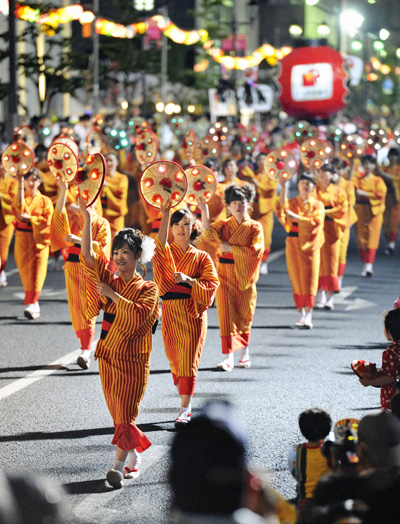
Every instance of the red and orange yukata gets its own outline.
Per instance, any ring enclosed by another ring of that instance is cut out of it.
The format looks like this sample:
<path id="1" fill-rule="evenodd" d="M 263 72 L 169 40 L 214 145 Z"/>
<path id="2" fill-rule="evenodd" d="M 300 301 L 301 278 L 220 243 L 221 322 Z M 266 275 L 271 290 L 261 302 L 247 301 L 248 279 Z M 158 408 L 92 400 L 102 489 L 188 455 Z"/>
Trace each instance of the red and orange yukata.
<path id="1" fill-rule="evenodd" d="M 9 249 L 14 232 L 13 222 L 16 220 L 12 208 L 12 203 L 18 191 L 18 180 L 9 175 L 5 178 L 0 180 L 0 272 L 4 270 L 8 259 Z"/>
<path id="2" fill-rule="evenodd" d="M 381 177 L 371 174 L 366 178 L 363 173 L 357 172 L 352 179 L 356 192 L 356 204 L 355 209 L 358 219 L 356 226 L 356 236 L 362 262 L 373 264 L 379 244 L 380 236 L 385 208 L 385 200 L 387 189 L 386 185 Z M 368 197 L 363 197 L 357 196 L 357 189 L 368 192 Z"/>
<path id="3" fill-rule="evenodd" d="M 233 216 L 225 220 L 221 220 L 212 224 L 210 231 L 205 231 L 207 238 L 216 244 L 224 242 L 232 244 L 232 253 L 223 253 L 219 255 L 218 276 L 220 280 L 220 286 L 217 291 L 216 298 L 222 348 L 222 353 L 227 354 L 248 347 L 250 339 L 250 335 L 257 297 L 256 283 L 259 277 L 259 268 L 264 249 L 263 231 L 260 223 L 251 219 L 247 216 L 240 225 Z"/>
<path id="4" fill-rule="evenodd" d="M 262 171 L 254 173 L 248 166 L 242 171 L 242 175 L 249 178 L 251 183 L 251 178 L 255 178 L 258 182 L 258 186 L 256 186 L 256 197 L 252 205 L 253 210 L 251 213 L 251 218 L 261 223 L 263 229 L 264 239 L 264 251 L 262 259 L 262 262 L 267 262 L 271 251 L 272 237 L 274 222 L 274 213 L 276 205 L 278 182 L 272 179 Z"/>
<path id="5" fill-rule="evenodd" d="M 388 242 L 396 242 L 400 218 L 400 165 L 396 165 L 392 167 L 385 167 L 381 168 L 392 177 L 392 181 L 393 189 L 389 192 L 389 188 L 386 195 L 385 204 L 384 220 L 383 225 L 385 236 Z"/>
<path id="6" fill-rule="evenodd" d="M 25 222 L 15 221 L 15 239 L 14 254 L 15 260 L 25 292 L 24 305 L 35 304 L 39 299 L 47 273 L 47 266 L 49 254 L 50 234 L 50 225 L 53 212 L 53 205 L 50 199 L 37 191 L 34 197 L 25 195 L 23 205 L 19 201 L 17 196 L 14 197 L 12 207 L 15 215 L 26 213 L 30 215 L 30 222 Z"/>
<path id="7" fill-rule="evenodd" d="M 128 283 L 120 276 L 116 276 L 106 268 L 107 260 L 103 252 L 94 256 L 95 260 L 93 269 L 88 267 L 82 255 L 80 261 L 87 278 L 88 303 L 87 318 L 96 318 L 101 308 L 104 313 L 101 335 L 96 347 L 95 356 L 98 360 L 100 377 L 106 402 L 115 426 L 115 432 L 111 443 L 126 451 L 134 449 L 141 454 L 152 444 L 137 426 L 135 422 L 139 412 L 139 406 L 147 386 L 150 370 L 149 364 L 152 345 L 152 328 L 159 315 L 158 303 L 159 299 L 157 287 L 154 282 L 145 281 L 137 272 Z M 98 295 L 95 284 L 98 280 L 111 287 L 120 297 L 116 303 L 110 299 Z"/>
<path id="8" fill-rule="evenodd" d="M 321 261 L 318 288 L 329 292 L 340 292 L 338 276 L 340 249 L 340 242 L 346 227 L 346 214 L 348 210 L 348 203 L 346 194 L 344 190 L 330 183 L 325 190 L 317 186 L 315 190 L 315 196 L 323 205 L 325 210 L 324 231 L 324 242 L 321 248 Z"/>
<path id="9" fill-rule="evenodd" d="M 318 287 L 320 264 L 320 251 L 324 241 L 324 205 L 311 196 L 307 202 L 298 197 L 288 200 L 282 209 L 278 203 L 277 215 L 288 234 L 286 241 L 286 259 L 289 277 L 292 285 L 294 301 L 297 309 L 308 307 L 313 308 Z M 291 220 L 285 215 L 285 208 L 302 217 L 299 221 Z"/>
<path id="10" fill-rule="evenodd" d="M 207 332 L 207 308 L 211 306 L 216 291 L 219 285 L 218 275 L 210 256 L 190 245 L 184 253 L 176 243 L 168 244 L 163 248 L 157 235 L 156 240 L 156 249 L 153 261 L 154 280 L 158 285 L 162 302 L 162 333 L 166 356 L 169 362 L 174 382 L 178 386 L 180 395 L 193 395 L 197 376 L 199 363 Z M 194 279 L 192 286 L 185 283 L 176 284 L 172 275 L 175 272 L 180 272 Z"/>
<path id="11" fill-rule="evenodd" d="M 79 261 L 81 246 L 64 240 L 66 235 L 71 234 L 81 237 L 84 219 L 81 214 L 67 214 L 66 209 L 61 214 L 55 209 L 52 219 L 51 228 L 51 247 L 52 251 L 62 250 L 65 261 L 64 268 L 68 301 L 72 326 L 81 345 L 81 349 L 89 350 L 95 335 L 95 319 L 86 317 L 87 302 L 86 281 L 85 274 Z M 109 223 L 105 218 L 92 215 L 92 247 L 97 254 L 102 250 L 107 258 L 110 258 L 111 240 L 111 235 Z"/>
<path id="12" fill-rule="evenodd" d="M 101 203 L 103 211 L 103 216 L 109 221 L 111 229 L 112 239 L 117 232 L 124 228 L 125 224 L 125 217 L 128 213 L 128 203 L 127 205 L 129 181 L 127 175 L 117 172 L 112 177 L 107 175 L 105 178 L 105 184 L 103 187 L 101 194 Z"/>
<path id="13" fill-rule="evenodd" d="M 340 277 L 344 276 L 346 266 L 347 258 L 347 252 L 350 239 L 350 230 L 353 225 L 357 222 L 357 215 L 354 208 L 356 200 L 354 186 L 351 181 L 341 178 L 338 186 L 345 191 L 347 196 L 348 208 L 344 219 L 346 226 L 340 241 L 339 268 L 338 272 L 338 276 Z"/>

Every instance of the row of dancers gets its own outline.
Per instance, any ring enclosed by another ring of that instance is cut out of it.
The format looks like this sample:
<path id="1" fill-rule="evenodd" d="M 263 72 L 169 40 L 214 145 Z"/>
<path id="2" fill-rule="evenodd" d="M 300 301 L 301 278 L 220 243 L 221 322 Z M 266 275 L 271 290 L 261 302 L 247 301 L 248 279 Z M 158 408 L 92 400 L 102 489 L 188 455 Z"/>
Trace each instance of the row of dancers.
<path id="1" fill-rule="evenodd" d="M 207 311 L 216 296 L 223 359 L 217 366 L 224 371 L 233 371 L 235 352 L 239 352 L 239 367 L 248 368 L 251 364 L 249 349 L 251 327 L 257 299 L 256 285 L 265 249 L 263 224 L 251 218 L 249 212 L 255 196 L 255 185 L 240 180 L 223 186 L 223 195 L 227 216 L 215 221 L 210 216 L 211 205 L 200 198 L 198 204 L 201 217 L 204 243 L 220 251 L 216 265 L 213 250 L 206 251 L 192 245 L 200 233 L 199 223 L 188 209 L 181 208 L 171 214 L 171 203 L 165 200 L 161 206 L 157 235 L 153 243 L 138 230 L 125 227 L 112 236 L 109 221 L 79 200 L 73 203 L 67 184 L 61 182 L 54 211 L 51 200 L 39 192 L 40 174 L 35 167 L 26 175 L 17 177 L 17 192 L 11 203 L 15 224 L 15 258 L 25 291 L 25 317 L 34 319 L 40 311 L 38 298 L 45 279 L 50 245 L 53 251 L 63 249 L 65 278 L 72 325 L 81 343 L 78 363 L 84 370 L 90 366 L 90 347 L 93 342 L 95 319 L 103 309 L 102 331 L 95 352 L 106 402 L 115 425 L 113 442 L 117 447 L 116 461 L 106 476 L 112 486 L 120 487 L 123 478 L 134 478 L 139 474 L 140 455 L 151 444 L 135 423 L 148 380 L 152 333 L 159 314 L 158 303 L 162 299 L 162 336 L 174 383 L 182 402 L 175 422 L 177 426 L 189 424 L 191 416 L 191 402 L 194 392 L 199 362 L 207 331 Z M 332 181 L 340 176 L 340 171 L 334 163 L 325 165 L 314 173 L 304 172 L 298 175 L 298 197 L 287 199 L 286 183 L 282 177 L 279 200 L 274 210 L 287 231 L 286 250 L 288 269 L 299 318 L 295 325 L 305 328 L 312 328 L 312 313 L 318 288 L 328 294 L 322 306 L 332 310 L 332 294 L 339 290 L 338 270 L 340 250 L 346 229 L 352 221 L 348 193 Z M 358 218 L 360 250 L 364 253 L 364 264 L 372 264 L 379 240 L 378 225 L 382 226 L 386 186 L 381 178 L 374 175 L 374 158 L 367 155 L 361 162 L 362 170 L 354 174 L 351 184 Z M 144 264 L 153 259 L 154 282 L 145 280 L 136 270 L 138 262 Z M 235 172 L 234 160 L 229 160 L 231 172 Z"/>

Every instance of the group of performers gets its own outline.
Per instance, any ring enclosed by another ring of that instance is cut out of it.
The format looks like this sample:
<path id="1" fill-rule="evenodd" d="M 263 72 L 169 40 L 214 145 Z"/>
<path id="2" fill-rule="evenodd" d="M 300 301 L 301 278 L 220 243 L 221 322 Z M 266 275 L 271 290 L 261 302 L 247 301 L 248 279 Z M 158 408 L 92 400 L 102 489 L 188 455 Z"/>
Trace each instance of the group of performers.
<path id="1" fill-rule="evenodd" d="M 257 296 L 256 286 L 260 271 L 266 274 L 275 214 L 287 232 L 286 253 L 288 271 L 299 316 L 295 326 L 311 330 L 313 306 L 332 310 L 344 273 L 350 227 L 355 223 L 364 276 L 371 276 L 385 211 L 386 183 L 376 172 L 376 159 L 366 154 L 359 163 L 338 158 L 309 170 L 301 169 L 297 175 L 298 196 L 288 199 L 289 184 L 284 175 L 272 180 L 264 171 L 265 153 L 260 152 L 254 164 L 245 159 L 226 158 L 220 174 L 218 158 L 204 160 L 221 181 L 209 202 L 200 196 L 195 206 L 180 205 L 173 209 L 171 199 L 163 199 L 158 210 L 151 210 L 138 198 L 134 206 L 142 206 L 142 212 L 135 212 L 135 217 L 145 216 L 141 230 L 129 227 L 128 176 L 117 171 L 119 161 L 116 152 L 106 154 L 107 173 L 100 197 L 90 208 L 63 180 L 58 182 L 44 165 L 41 172 L 36 166 L 23 176 L 5 177 L 1 180 L 0 251 L 4 286 L 4 269 L 13 232 L 15 227 L 15 258 L 25 292 L 24 314 L 29 320 L 40 316 L 39 299 L 46 275 L 49 253 L 56 259 L 62 252 L 71 323 L 82 348 L 76 363 L 83 369 L 89 368 L 96 316 L 103 310 L 101 334 L 95 352 L 105 399 L 115 425 L 113 444 L 117 445 L 116 461 L 106 476 L 111 486 L 120 487 L 123 478 L 136 478 L 139 473 L 140 455 L 151 444 L 135 423 L 148 380 L 152 335 L 159 317 L 159 298 L 162 302 L 162 337 L 174 384 L 180 397 L 180 409 L 175 420 L 175 426 L 188 424 L 201 354 L 207 334 L 207 310 L 216 298 L 223 358 L 216 368 L 229 373 L 235 367 L 234 352 L 239 352 L 238 368 L 251 367 L 250 337 Z M 394 227 L 398 188 L 396 182 L 389 231 L 390 246 L 394 250 Z M 154 282 L 145 279 L 145 264 L 152 260 Z M 395 179 L 393 164 L 386 175 Z M 144 269 L 143 278 L 137 271 L 138 262 Z"/>

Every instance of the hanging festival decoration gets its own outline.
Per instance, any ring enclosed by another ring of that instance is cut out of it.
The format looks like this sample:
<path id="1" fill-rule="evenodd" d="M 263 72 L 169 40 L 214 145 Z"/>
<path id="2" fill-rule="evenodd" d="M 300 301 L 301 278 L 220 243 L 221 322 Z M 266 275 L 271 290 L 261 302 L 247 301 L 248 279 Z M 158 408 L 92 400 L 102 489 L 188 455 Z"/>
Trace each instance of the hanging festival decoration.
<path id="1" fill-rule="evenodd" d="M 308 116 L 326 118 L 335 113 L 346 105 L 345 98 L 348 90 L 345 86 L 348 76 L 344 66 L 344 61 L 339 52 L 328 46 L 306 46 L 297 48 L 292 51 L 280 61 L 280 72 L 278 80 L 281 90 L 279 98 L 284 110 L 292 116 L 303 118 Z"/>
<path id="2" fill-rule="evenodd" d="M 198 144 L 197 143 L 196 149 L 195 160 L 199 162 L 204 162 L 207 157 L 212 157 L 216 158 L 220 156 L 221 151 L 221 147 L 218 141 L 214 141 L 212 136 L 208 135 L 208 136 L 202 138 Z"/>

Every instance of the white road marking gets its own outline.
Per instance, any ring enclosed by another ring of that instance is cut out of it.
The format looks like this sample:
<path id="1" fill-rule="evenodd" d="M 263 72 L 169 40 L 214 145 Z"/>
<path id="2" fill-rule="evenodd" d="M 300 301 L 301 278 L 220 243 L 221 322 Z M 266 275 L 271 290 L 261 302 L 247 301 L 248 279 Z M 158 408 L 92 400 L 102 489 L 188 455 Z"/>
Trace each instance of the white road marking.
<path id="1" fill-rule="evenodd" d="M 57 369 L 48 369 L 42 368 L 26 375 L 25 377 L 12 382 L 6 386 L 0 389 L 0 401 L 23 389 L 38 381 L 43 379 L 57 371 Z M 79 355 L 80 349 L 77 349 L 72 352 L 60 358 L 48 365 L 49 366 L 59 366 L 68 365 L 76 361 L 77 356 Z"/>
<path id="2" fill-rule="evenodd" d="M 101 498 L 98 493 L 94 493 L 86 497 L 81 503 L 74 507 L 74 511 L 77 517 L 82 520 L 88 519 L 89 522 L 102 522 L 102 524 L 114 523 L 116 515 L 120 514 L 121 510 L 112 510 L 110 503 L 114 498 L 121 494 L 121 490 L 117 489 L 105 493 L 101 493 Z M 136 480 L 123 480 L 123 490 L 127 488 L 132 487 L 140 483 L 142 478 L 145 474 L 146 470 L 151 468 L 165 456 L 170 452 L 170 446 L 164 445 L 153 445 L 142 454 L 142 462 L 140 468 L 140 477 Z M 137 520 L 138 515 L 135 514 L 135 520 Z M 106 472 L 104 472 L 104 479 L 105 481 Z"/>
<path id="3" fill-rule="evenodd" d="M 339 294 L 335 296 L 335 304 L 345 305 L 345 311 L 357 310 L 358 309 L 363 309 L 375 306 L 377 304 L 372 302 L 365 299 L 360 298 L 348 299 L 358 288 L 357 286 L 346 286 L 348 287 L 343 287 Z"/>
<path id="4" fill-rule="evenodd" d="M 15 269 L 8 270 L 6 271 L 6 275 L 7 277 L 14 274 L 18 273 L 18 268 L 13 268 Z"/>
<path id="5" fill-rule="evenodd" d="M 285 249 L 281 249 L 277 251 L 270 254 L 270 255 L 268 258 L 268 263 L 272 262 L 284 255 L 285 251 Z"/>
<path id="6" fill-rule="evenodd" d="M 63 297 L 67 298 L 67 293 L 65 288 L 61 289 L 46 288 L 44 289 L 43 289 L 41 293 L 41 297 L 45 298 L 48 297 Z M 13 293 L 13 296 L 19 299 L 23 300 L 25 297 L 25 293 L 22 291 L 18 291 Z"/>

